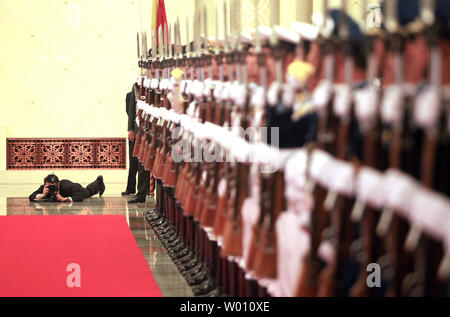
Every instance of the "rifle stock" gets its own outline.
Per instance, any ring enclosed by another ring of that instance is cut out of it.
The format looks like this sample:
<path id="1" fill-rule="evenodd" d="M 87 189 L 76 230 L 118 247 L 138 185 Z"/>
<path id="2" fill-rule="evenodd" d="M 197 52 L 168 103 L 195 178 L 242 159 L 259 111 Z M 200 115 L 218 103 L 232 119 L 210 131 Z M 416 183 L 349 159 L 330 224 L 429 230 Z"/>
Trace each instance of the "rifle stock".
<path id="1" fill-rule="evenodd" d="M 275 227 L 276 220 L 284 208 L 284 174 L 278 171 L 272 177 L 273 186 L 271 191 L 269 192 L 271 196 L 271 205 L 267 214 L 266 212 L 261 235 L 260 249 L 256 256 L 254 268 L 256 276 L 267 278 L 276 278 L 277 274 L 277 245 Z"/>
<path id="2" fill-rule="evenodd" d="M 335 248 L 335 252 L 331 263 L 329 263 L 321 273 L 319 279 L 320 281 L 317 296 L 322 297 L 342 297 L 347 295 L 346 290 L 345 271 L 345 267 L 350 256 L 350 245 L 352 241 L 352 226 L 350 220 L 350 213 L 354 202 L 350 198 L 339 196 L 337 199 L 335 208 L 331 211 L 333 220 L 333 231 L 334 235 L 333 239 Z"/>
<path id="3" fill-rule="evenodd" d="M 223 192 L 219 193 L 218 191 L 218 200 L 217 211 L 215 216 L 214 225 L 214 232 L 216 236 L 222 236 L 224 229 L 224 225 L 226 218 L 227 207 L 230 202 L 229 198 L 230 196 L 230 185 L 229 183 L 232 178 L 230 168 L 231 170 L 230 163 L 225 162 L 222 170 L 221 181 L 223 185 L 223 188 L 219 189 Z"/>
<path id="4" fill-rule="evenodd" d="M 138 111 L 137 117 L 139 121 L 139 130 L 137 135 L 135 139 L 136 141 L 134 145 L 133 153 L 133 157 L 138 157 L 139 152 L 140 148 L 140 144 L 142 136 L 143 130 L 143 112 L 140 108 Z M 138 100 L 141 100 L 143 91 L 142 90 L 143 88 L 142 83 L 139 87 Z"/>
<path id="5" fill-rule="evenodd" d="M 319 285 L 319 275 L 323 265 L 318 253 L 319 248 L 323 231 L 326 225 L 326 219 L 325 211 L 323 210 L 327 192 L 325 189 L 320 186 L 316 185 L 313 192 L 313 195 L 315 203 L 311 215 L 311 231 L 310 250 L 307 256 L 304 258 L 302 266 L 303 270 L 300 280 L 295 293 L 295 297 L 309 297 L 316 296 Z"/>

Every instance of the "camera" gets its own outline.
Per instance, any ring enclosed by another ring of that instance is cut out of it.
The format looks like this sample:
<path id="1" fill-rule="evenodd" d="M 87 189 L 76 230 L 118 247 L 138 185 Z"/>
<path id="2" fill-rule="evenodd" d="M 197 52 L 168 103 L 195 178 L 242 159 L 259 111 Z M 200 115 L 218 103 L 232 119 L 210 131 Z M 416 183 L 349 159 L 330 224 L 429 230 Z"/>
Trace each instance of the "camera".
<path id="1" fill-rule="evenodd" d="M 57 186 L 53 184 L 51 185 L 49 185 L 48 188 L 49 192 L 48 197 L 50 201 L 57 201 L 57 197 L 56 196 L 59 190 Z"/>

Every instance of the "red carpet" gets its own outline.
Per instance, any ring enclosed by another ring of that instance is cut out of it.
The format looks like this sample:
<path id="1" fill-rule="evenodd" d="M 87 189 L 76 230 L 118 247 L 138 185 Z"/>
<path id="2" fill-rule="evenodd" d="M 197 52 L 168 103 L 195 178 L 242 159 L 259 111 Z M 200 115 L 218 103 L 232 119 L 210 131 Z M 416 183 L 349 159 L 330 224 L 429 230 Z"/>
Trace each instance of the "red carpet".
<path id="1" fill-rule="evenodd" d="M 124 216 L 4 216 L 0 217 L 0 297 L 119 297 L 158 297 L 162 295 L 153 277 L 145 259 L 137 244 Z M 67 271 L 67 266 L 72 263 L 80 264 L 80 287 L 69 288 L 66 281 L 70 275 L 74 277 L 74 270 Z"/>

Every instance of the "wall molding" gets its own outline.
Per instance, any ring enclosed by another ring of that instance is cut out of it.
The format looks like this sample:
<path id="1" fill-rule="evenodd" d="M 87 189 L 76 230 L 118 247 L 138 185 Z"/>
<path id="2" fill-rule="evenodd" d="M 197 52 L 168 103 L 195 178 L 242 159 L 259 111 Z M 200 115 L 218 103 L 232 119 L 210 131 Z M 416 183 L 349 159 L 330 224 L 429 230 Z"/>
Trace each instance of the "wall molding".
<path id="1" fill-rule="evenodd" d="M 30 170 L 53 169 L 126 169 L 127 157 L 127 153 L 126 138 L 7 138 L 6 142 L 7 170 Z"/>

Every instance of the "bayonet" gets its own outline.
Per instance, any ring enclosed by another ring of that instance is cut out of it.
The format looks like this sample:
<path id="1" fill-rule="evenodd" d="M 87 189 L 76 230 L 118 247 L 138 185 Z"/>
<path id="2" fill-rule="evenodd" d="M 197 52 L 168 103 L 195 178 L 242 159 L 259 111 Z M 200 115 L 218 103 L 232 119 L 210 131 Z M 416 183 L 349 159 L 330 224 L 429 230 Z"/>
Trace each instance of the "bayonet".
<path id="1" fill-rule="evenodd" d="M 324 59 L 325 69 L 326 78 L 330 83 L 334 81 L 335 73 L 335 60 L 334 53 L 332 50 L 333 44 L 329 40 L 332 34 L 328 28 L 328 20 L 330 19 L 328 9 L 328 0 L 323 0 L 323 11 L 322 36 L 326 39 L 327 47 L 324 55 L 325 55 Z"/>
<path id="2" fill-rule="evenodd" d="M 442 83 L 442 57 L 441 52 L 438 48 L 437 33 L 436 29 L 430 29 L 434 25 L 435 19 L 435 12 L 436 4 L 435 0 L 422 0 L 421 18 L 427 26 L 429 28 L 427 34 L 427 40 L 430 51 L 429 72 L 429 80 L 432 85 L 436 87 L 440 88 Z"/>
<path id="3" fill-rule="evenodd" d="M 219 33 L 219 20 L 218 7 L 219 5 L 217 0 L 215 8 L 215 54 L 218 56 L 220 53 Z"/>
<path id="4" fill-rule="evenodd" d="M 237 48 L 238 52 L 242 52 L 243 50 L 243 46 L 241 37 L 242 31 L 241 19 L 241 15 L 240 0 L 236 0 L 238 1 L 238 24 L 238 39 Z"/>
<path id="5" fill-rule="evenodd" d="M 256 54 L 260 54 L 262 50 L 261 40 L 261 36 L 259 30 L 259 20 L 258 16 L 259 12 L 259 0 L 255 0 L 255 4 L 254 8 L 255 12 L 255 32 L 254 36 L 255 42 L 255 52 Z"/>
<path id="6" fill-rule="evenodd" d="M 386 27 L 388 31 L 392 34 L 396 33 L 398 31 L 397 12 L 397 2 L 396 0 L 392 0 L 390 1 L 386 1 Z"/>
<path id="7" fill-rule="evenodd" d="M 399 34 L 398 13 L 397 7 L 398 3 L 397 0 L 387 1 L 387 17 L 386 26 L 392 37 L 391 41 L 392 41 L 391 49 L 394 54 L 394 70 L 395 80 L 396 84 L 403 84 L 404 80 L 404 69 L 402 51 L 402 42 L 401 34 Z"/>
<path id="8" fill-rule="evenodd" d="M 224 53 L 227 54 L 228 52 L 228 26 L 227 15 L 227 11 L 226 0 L 224 0 L 223 4 L 223 8 L 224 26 Z"/>
<path id="9" fill-rule="evenodd" d="M 276 80 L 279 86 L 280 87 L 281 87 L 283 80 L 283 62 L 281 56 L 281 49 L 279 46 L 277 35 L 275 29 L 275 24 L 274 19 L 271 19 L 271 25 L 272 33 L 270 39 L 270 44 L 274 53 L 275 58 L 276 62 Z"/>
<path id="10" fill-rule="evenodd" d="M 141 55 L 140 54 L 139 37 L 139 32 L 137 32 L 137 56 L 139 60 L 140 58 Z"/>
<path id="11" fill-rule="evenodd" d="M 174 24 L 174 31 L 173 35 L 174 43 L 173 55 L 174 61 L 174 67 L 178 67 L 178 57 L 179 59 L 178 50 L 178 17 L 177 20 Z"/>
<path id="12" fill-rule="evenodd" d="M 217 0 L 215 8 L 216 17 L 215 26 L 215 50 L 216 60 L 219 67 L 219 79 L 222 83 L 223 81 L 223 66 L 222 55 L 220 50 L 219 29 L 219 3 Z"/>
<path id="13" fill-rule="evenodd" d="M 157 60 L 155 72 L 157 80 L 158 79 L 160 79 L 160 73 L 162 57 L 162 37 L 163 39 L 162 32 L 162 27 L 161 25 L 158 29 L 158 39 L 159 39 L 157 44 L 158 48 L 158 51 L 156 60 Z"/>
<path id="14" fill-rule="evenodd" d="M 163 50 L 162 62 L 163 74 L 163 78 L 167 78 L 167 68 L 166 70 L 167 62 L 167 26 L 164 22 L 163 27 L 163 47 L 162 52 Z"/>
<path id="15" fill-rule="evenodd" d="M 168 56 L 168 38 L 167 33 L 168 29 L 167 28 L 167 24 L 164 23 L 163 26 L 163 56 L 165 61 Z"/>
<path id="16" fill-rule="evenodd" d="M 198 22 L 198 27 L 199 35 L 198 33 L 199 57 L 199 65 L 201 68 L 201 81 L 205 80 L 206 56 L 207 41 L 206 36 L 206 11 L 203 11 L 203 16 L 201 11 L 199 9 L 198 14 L 199 19 Z M 201 33 L 201 29 L 203 29 L 203 41 L 202 38 Z M 202 48 L 202 44 L 203 42 L 203 46 Z"/>
<path id="17" fill-rule="evenodd" d="M 168 54 L 168 58 L 171 59 L 173 58 L 173 54 L 172 39 L 172 24 L 169 24 L 168 27 L 168 49 L 167 47 Z"/>
<path id="18" fill-rule="evenodd" d="M 328 0 L 322 0 L 322 7 L 321 18 L 322 20 L 320 26 L 319 25 L 321 35 L 326 39 L 330 37 L 332 35 L 331 34 L 327 28 L 328 24 Z"/>
<path id="19" fill-rule="evenodd" d="M 229 32 L 228 25 L 227 2 L 224 0 L 224 28 L 225 32 L 224 37 L 224 54 L 226 55 L 227 59 L 227 63 L 229 66 L 229 82 L 232 82 L 233 80 L 232 58 L 232 48 L 229 37 L 228 30 Z M 231 10 L 230 12 L 230 21 L 231 19 Z"/>
<path id="20" fill-rule="evenodd" d="M 195 43 L 195 39 L 193 39 L 192 44 L 192 48 L 191 46 L 190 29 L 189 16 L 187 16 L 186 19 L 186 28 L 187 36 L 186 53 L 190 74 L 190 80 L 192 81 L 194 78 L 193 60 L 195 53 L 195 46 L 194 48 Z M 193 33 L 195 33 L 195 30 L 193 30 Z"/>
<path id="21" fill-rule="evenodd" d="M 196 30 L 195 34 L 196 44 L 196 54 L 197 58 L 200 58 L 202 54 L 201 53 L 201 15 L 199 10 L 197 11 L 196 12 Z"/>
<path id="22" fill-rule="evenodd" d="M 204 6 L 203 14 L 204 18 L 204 29 L 205 35 L 204 33 L 205 38 L 204 51 L 205 51 L 206 61 L 208 68 L 208 76 L 211 81 L 213 79 L 212 66 L 212 61 L 211 63 L 212 57 L 209 51 L 208 31 L 207 24 L 207 13 L 206 6 Z"/>
<path id="23" fill-rule="evenodd" d="M 147 38 L 147 34 L 148 33 L 144 32 L 144 59 L 147 60 L 148 56 L 148 47 Z"/>
<path id="24" fill-rule="evenodd" d="M 150 56 L 151 57 L 149 53 L 148 42 L 147 32 L 145 32 L 145 53 L 146 59 L 145 57 L 146 63 L 145 61 L 146 65 L 145 64 L 148 74 L 149 79 L 150 77 L 149 68 L 150 68 L 149 64 L 150 60 Z"/>
<path id="25" fill-rule="evenodd" d="M 203 22 L 204 40 L 204 53 L 205 55 L 209 55 L 208 46 L 208 37 L 207 20 L 207 13 L 206 6 L 204 6 L 203 9 Z"/>
<path id="26" fill-rule="evenodd" d="M 141 49 L 142 47 L 141 56 L 141 60 L 143 60 L 145 55 L 145 43 L 144 32 L 141 32 Z"/>
<path id="27" fill-rule="evenodd" d="M 189 57 L 190 53 L 190 36 L 189 27 L 190 29 L 189 21 L 189 17 L 187 14 L 186 19 L 186 56 Z"/>
<path id="28" fill-rule="evenodd" d="M 342 0 L 342 6 L 341 23 L 339 33 L 344 45 L 345 65 L 345 82 L 347 85 L 351 85 L 353 80 L 353 73 L 354 63 L 352 54 L 352 50 L 350 40 L 350 34 L 348 17 L 347 13 L 349 12 L 348 4 L 348 0 Z"/>
<path id="29" fill-rule="evenodd" d="M 255 32 L 254 36 L 255 44 L 255 53 L 257 54 L 259 69 L 260 67 L 260 83 L 264 90 L 264 92 L 267 87 L 267 74 L 265 64 L 265 57 L 262 50 L 261 35 L 259 31 L 259 0 L 256 0 L 255 3 L 254 9 L 255 13 Z"/>
<path id="30" fill-rule="evenodd" d="M 151 53 L 152 61 L 154 62 L 157 55 L 156 53 L 157 49 L 156 44 L 156 37 L 154 33 L 152 36 L 152 48 Z"/>
<path id="31" fill-rule="evenodd" d="M 362 18 L 362 23 L 360 23 L 361 32 L 366 33 L 367 27 L 367 0 L 361 0 L 361 4 Z"/>
<path id="32" fill-rule="evenodd" d="M 176 24 L 177 26 L 176 31 L 177 43 L 177 47 L 176 54 L 178 55 L 178 59 L 181 60 L 182 58 L 182 46 L 181 39 L 180 26 L 179 17 L 177 16 Z"/>
<path id="33" fill-rule="evenodd" d="M 340 16 L 339 35 L 341 39 L 341 40 L 346 41 L 349 39 L 349 28 L 348 26 L 349 24 L 346 13 L 347 13 L 347 0 L 341 0 L 341 11 Z"/>
<path id="34" fill-rule="evenodd" d="M 138 66 L 141 67 L 141 61 L 140 46 L 139 32 L 137 32 L 137 46 L 138 62 Z"/>
<path id="35" fill-rule="evenodd" d="M 230 12 L 229 16 L 230 34 L 230 47 L 231 51 L 235 51 L 236 49 L 237 42 L 234 36 L 235 28 L 235 26 L 233 22 L 234 10 L 234 0 L 230 0 L 229 3 L 229 12 Z"/>
<path id="36" fill-rule="evenodd" d="M 435 7 L 435 0 L 422 0 L 421 17 L 422 21 L 427 25 L 430 26 L 434 24 L 435 20 L 435 13 L 434 15 Z"/>

